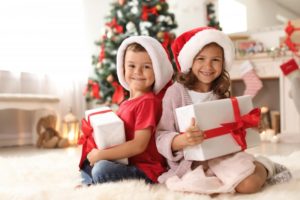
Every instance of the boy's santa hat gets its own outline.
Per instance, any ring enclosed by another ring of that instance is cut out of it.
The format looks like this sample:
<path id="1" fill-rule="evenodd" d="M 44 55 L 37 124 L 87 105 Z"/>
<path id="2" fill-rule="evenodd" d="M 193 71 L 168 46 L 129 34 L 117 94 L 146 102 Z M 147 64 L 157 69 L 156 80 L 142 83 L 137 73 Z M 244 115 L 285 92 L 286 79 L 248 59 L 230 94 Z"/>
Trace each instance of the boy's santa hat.
<path id="1" fill-rule="evenodd" d="M 173 74 L 173 68 L 167 53 L 161 44 L 155 39 L 151 37 L 147 36 L 131 36 L 123 41 L 118 50 L 117 55 L 117 74 L 120 84 L 127 90 L 129 90 L 129 87 L 125 80 L 124 73 L 124 57 L 126 49 L 129 45 L 133 43 L 137 43 L 144 47 L 151 59 L 155 77 L 155 81 L 153 89 L 154 93 L 157 94 L 164 88 L 171 79 Z"/>
<path id="2" fill-rule="evenodd" d="M 196 28 L 186 32 L 182 34 L 173 42 L 172 46 L 172 50 L 176 63 L 178 70 L 184 73 L 190 72 L 189 71 L 192 66 L 195 57 L 204 46 L 210 43 L 216 43 L 223 48 L 225 62 L 225 67 L 228 69 L 231 65 L 234 59 L 235 53 L 234 47 L 232 41 L 227 35 L 220 31 L 216 29 L 209 27 L 199 27 L 201 28 Z"/>

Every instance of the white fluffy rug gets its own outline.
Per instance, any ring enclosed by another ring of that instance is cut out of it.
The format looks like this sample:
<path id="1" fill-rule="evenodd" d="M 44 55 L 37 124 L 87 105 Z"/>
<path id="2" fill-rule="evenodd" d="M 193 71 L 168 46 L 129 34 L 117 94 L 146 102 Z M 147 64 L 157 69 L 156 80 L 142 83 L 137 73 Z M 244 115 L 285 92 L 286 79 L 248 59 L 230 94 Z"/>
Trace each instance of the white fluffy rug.
<path id="1" fill-rule="evenodd" d="M 0 156 L 0 199 L 18 199 L 27 200 L 67 199 L 99 199 L 108 200 L 112 199 L 121 200 L 145 200 L 149 199 L 168 200 L 197 200 L 216 199 L 220 200 L 235 199 L 246 199 L 253 200 L 264 199 L 280 200 L 284 199 L 293 200 L 299 199 L 300 193 L 300 152 L 295 152 L 285 157 L 275 156 L 269 157 L 275 161 L 283 164 L 291 169 L 294 178 L 291 182 L 272 186 L 267 186 L 260 192 L 252 195 L 230 194 L 223 194 L 212 197 L 210 196 L 175 192 L 170 191 L 162 185 L 146 185 L 142 182 L 136 181 L 127 181 L 116 183 L 110 183 L 76 189 L 74 188 L 79 182 L 79 172 L 77 171 L 78 157 L 78 151 L 59 151 L 58 150 L 48 151 L 35 155 L 18 157 L 4 157 Z"/>

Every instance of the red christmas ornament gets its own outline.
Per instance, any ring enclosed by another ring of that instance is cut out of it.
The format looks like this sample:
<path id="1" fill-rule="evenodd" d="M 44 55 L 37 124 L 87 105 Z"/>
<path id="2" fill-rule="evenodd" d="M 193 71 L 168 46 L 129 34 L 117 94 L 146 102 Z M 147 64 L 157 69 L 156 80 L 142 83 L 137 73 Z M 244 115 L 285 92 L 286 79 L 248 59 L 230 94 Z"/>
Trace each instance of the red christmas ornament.
<path id="1" fill-rule="evenodd" d="M 148 19 L 148 15 L 151 14 L 155 15 L 157 16 L 158 14 L 157 9 L 158 8 L 154 7 L 143 6 L 142 8 L 141 19 L 145 21 L 149 20 Z"/>

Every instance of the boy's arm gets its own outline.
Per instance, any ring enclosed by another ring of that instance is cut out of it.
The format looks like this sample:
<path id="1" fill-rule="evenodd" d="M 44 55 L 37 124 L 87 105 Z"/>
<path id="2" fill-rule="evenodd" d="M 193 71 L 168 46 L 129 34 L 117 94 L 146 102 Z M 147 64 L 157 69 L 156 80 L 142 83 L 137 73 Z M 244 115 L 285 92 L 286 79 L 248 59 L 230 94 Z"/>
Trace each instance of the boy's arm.
<path id="1" fill-rule="evenodd" d="M 126 142 L 117 146 L 115 146 L 111 148 L 102 150 L 94 149 L 89 153 L 87 157 L 91 165 L 100 160 L 116 160 L 120 159 L 127 158 L 137 155 L 145 151 L 147 147 L 151 137 L 151 132 L 152 128 L 148 128 L 144 129 L 135 131 L 135 138 L 132 140 Z"/>

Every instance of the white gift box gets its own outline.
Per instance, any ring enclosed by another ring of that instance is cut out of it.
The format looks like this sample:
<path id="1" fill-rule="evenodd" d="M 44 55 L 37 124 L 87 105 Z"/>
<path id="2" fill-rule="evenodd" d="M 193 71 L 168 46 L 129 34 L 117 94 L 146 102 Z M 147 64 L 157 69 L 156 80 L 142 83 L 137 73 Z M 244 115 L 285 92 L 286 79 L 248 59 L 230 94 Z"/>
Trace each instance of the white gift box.
<path id="1" fill-rule="evenodd" d="M 85 111 L 85 119 L 90 122 L 91 127 L 92 126 L 93 130 L 93 134 L 94 140 L 98 148 L 99 149 L 103 149 L 118 145 L 123 143 L 126 142 L 124 124 L 122 120 L 108 107 L 101 107 L 97 108 Z M 124 164 L 128 164 L 128 159 L 121 159 L 117 161 Z M 90 116 L 90 119 L 87 118 Z"/>
<path id="2" fill-rule="evenodd" d="M 230 98 L 224 99 L 200 103 L 182 107 L 176 109 L 176 113 L 179 126 L 180 132 L 185 132 L 190 125 L 192 116 L 194 117 L 199 128 L 199 129 L 204 131 L 209 130 L 216 128 L 221 127 L 221 124 L 235 122 L 235 121 L 232 103 Z M 232 153 L 236 152 L 241 151 L 241 147 L 235 140 L 230 133 L 213 137 L 204 139 L 204 140 L 201 144 L 185 148 L 184 151 L 184 155 L 185 159 L 190 160 L 195 160 L 202 161 L 218 157 Z M 253 108 L 251 96 L 241 96 L 236 98 L 238 101 L 239 108 L 241 116 L 246 114 L 250 112 Z M 246 138 L 247 148 L 255 146 L 260 143 L 260 139 L 259 134 L 257 130 L 250 128 L 246 128 Z"/>

